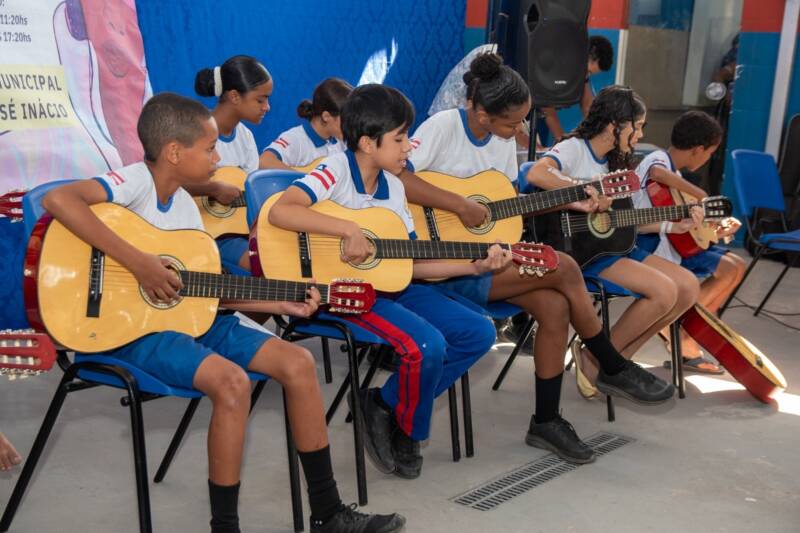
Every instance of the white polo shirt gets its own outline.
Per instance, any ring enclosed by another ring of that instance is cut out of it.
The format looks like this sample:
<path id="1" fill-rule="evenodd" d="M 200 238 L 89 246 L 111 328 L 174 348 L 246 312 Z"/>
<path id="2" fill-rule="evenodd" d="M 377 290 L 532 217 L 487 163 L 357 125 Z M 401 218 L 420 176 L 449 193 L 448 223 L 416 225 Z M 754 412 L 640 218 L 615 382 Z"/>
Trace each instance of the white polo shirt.
<path id="1" fill-rule="evenodd" d="M 218 167 L 228 166 L 237 167 L 249 173 L 259 169 L 259 153 L 252 132 L 240 121 L 234 129 L 230 136 L 226 136 L 220 135 L 216 144 L 216 150 L 220 157 Z"/>
<path id="2" fill-rule="evenodd" d="M 542 156 L 554 160 L 562 174 L 571 178 L 584 181 L 593 181 L 597 175 L 608 173 L 608 162 L 607 157 L 599 158 L 594 153 L 588 140 L 574 137 L 559 142 Z"/>
<path id="3" fill-rule="evenodd" d="M 387 208 L 398 214 L 405 224 L 410 238 L 415 239 L 414 222 L 408 209 L 403 185 L 399 178 L 385 171 L 378 173 L 376 191 L 372 194 L 367 193 L 353 152 L 347 151 L 328 156 L 313 170 L 305 176 L 294 181 L 293 184 L 303 190 L 314 203 L 325 200 L 331 200 L 347 208 L 360 209 L 371 207 L 380 207 Z"/>
<path id="4" fill-rule="evenodd" d="M 462 178 L 466 178 L 486 170 L 494 169 L 506 175 L 510 181 L 516 182 L 518 171 L 515 139 L 503 139 L 491 134 L 482 139 L 475 138 L 468 126 L 466 112 L 462 109 L 449 109 L 434 114 L 422 123 L 411 138 L 412 150 L 409 157 L 409 170 L 414 171 L 430 170 Z"/>
<path id="5" fill-rule="evenodd" d="M 313 129 L 308 121 L 304 121 L 303 123 L 280 134 L 265 150 L 272 153 L 282 162 L 288 166 L 295 167 L 305 166 L 317 159 L 345 151 L 344 143 L 333 137 L 324 139 Z"/>

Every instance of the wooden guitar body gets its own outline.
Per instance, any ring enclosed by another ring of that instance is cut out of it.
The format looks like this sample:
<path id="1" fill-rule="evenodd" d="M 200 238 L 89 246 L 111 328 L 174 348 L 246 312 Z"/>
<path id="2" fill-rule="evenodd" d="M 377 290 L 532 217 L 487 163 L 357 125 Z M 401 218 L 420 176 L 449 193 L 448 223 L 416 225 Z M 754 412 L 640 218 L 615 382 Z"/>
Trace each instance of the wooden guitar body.
<path id="1" fill-rule="evenodd" d="M 465 227 L 454 213 L 438 209 L 427 208 L 414 204 L 409 204 L 418 237 L 424 240 L 460 241 L 477 242 L 516 242 L 522 237 L 523 225 L 522 217 L 518 216 L 497 220 L 490 220 L 480 227 L 472 228 Z M 420 178 L 436 186 L 483 204 L 517 197 L 517 193 L 513 185 L 504 174 L 494 170 L 488 170 L 467 178 L 459 178 L 436 172 L 424 171 L 417 173 Z"/>
<path id="2" fill-rule="evenodd" d="M 402 291 L 411 281 L 413 269 L 413 259 L 369 258 L 359 266 L 341 261 L 342 239 L 327 235 L 300 233 L 279 228 L 269 223 L 268 216 L 269 209 L 280 197 L 280 193 L 269 198 L 262 207 L 254 231 L 256 242 L 257 255 L 250 257 L 259 265 L 265 277 L 299 281 L 313 279 L 321 283 L 326 283 L 335 278 L 357 278 L 370 283 L 379 291 L 394 292 Z M 372 208 L 356 210 L 343 207 L 331 201 L 325 201 L 312 205 L 311 210 L 358 223 L 368 240 L 375 238 L 409 240 L 405 225 L 397 214 L 386 208 Z"/>
<path id="3" fill-rule="evenodd" d="M 149 301 L 133 276 L 110 257 L 100 254 L 73 234 L 57 221 L 51 219 L 50 223 L 40 222 L 31 237 L 25 259 L 24 280 L 26 307 L 30 323 L 39 330 L 46 329 L 57 343 L 76 351 L 97 352 L 121 346 L 148 333 L 170 330 L 198 337 L 209 329 L 216 315 L 218 302 L 217 298 L 183 298 L 173 305 L 154 304 Z M 91 210 L 110 228 L 140 250 L 167 258 L 179 269 L 213 273 L 220 273 L 220 256 L 214 240 L 206 233 L 196 230 L 157 231 L 139 216 L 124 208 L 108 203 L 93 205 Z"/>
<path id="4" fill-rule="evenodd" d="M 246 235 L 250 232 L 247 224 L 245 203 L 243 197 L 238 198 L 232 205 L 223 205 L 206 196 L 194 198 L 199 208 L 205 230 L 214 238 L 224 235 Z M 245 171 L 237 167 L 221 167 L 216 171 L 211 179 L 216 181 L 220 181 L 236 187 L 243 192 L 247 175 Z"/>
<path id="5" fill-rule="evenodd" d="M 728 327 L 725 323 L 702 306 L 698 304 L 684 314 L 681 320 L 682 328 L 707 351 L 717 359 L 739 383 L 743 385 L 754 397 L 765 403 L 769 403 L 771 396 L 787 387 L 786 380 L 778 368 L 756 347 L 746 339 Z"/>
<path id="6" fill-rule="evenodd" d="M 695 228 L 686 233 L 680 234 L 667 234 L 670 242 L 675 250 L 684 258 L 690 257 L 708 249 L 711 244 L 719 241 L 717 234 L 713 226 L 705 221 L 699 228 Z M 655 181 L 651 181 L 646 188 L 654 207 L 689 204 L 698 202 L 697 199 L 676 189 L 667 187 Z"/>

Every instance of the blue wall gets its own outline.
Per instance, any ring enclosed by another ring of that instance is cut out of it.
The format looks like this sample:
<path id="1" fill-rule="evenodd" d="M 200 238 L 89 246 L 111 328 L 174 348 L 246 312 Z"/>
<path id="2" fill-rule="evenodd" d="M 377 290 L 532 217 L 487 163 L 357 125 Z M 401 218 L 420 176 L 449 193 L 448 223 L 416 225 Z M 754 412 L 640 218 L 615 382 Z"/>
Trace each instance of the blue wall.
<path id="1" fill-rule="evenodd" d="M 259 58 L 271 72 L 275 81 L 272 109 L 260 126 L 252 126 L 259 148 L 263 148 L 281 131 L 298 123 L 295 109 L 300 100 L 310 96 L 315 85 L 325 77 L 337 76 L 356 84 L 369 57 L 381 50 L 391 51 L 392 38 L 397 42 L 397 57 L 384 83 L 398 87 L 412 100 L 418 110 L 427 110 L 441 82 L 450 70 L 463 56 L 465 1 L 418 0 L 414 2 L 377 2 L 373 0 L 341 0 L 337 1 L 295 0 L 284 2 L 245 0 L 230 2 L 197 0 L 136 0 L 139 22 L 143 37 L 148 68 L 154 92 L 171 90 L 192 97 L 194 77 L 199 68 L 216 66 L 232 55 L 247 54 Z M 209 108 L 214 105 L 213 99 L 204 99 Z"/>

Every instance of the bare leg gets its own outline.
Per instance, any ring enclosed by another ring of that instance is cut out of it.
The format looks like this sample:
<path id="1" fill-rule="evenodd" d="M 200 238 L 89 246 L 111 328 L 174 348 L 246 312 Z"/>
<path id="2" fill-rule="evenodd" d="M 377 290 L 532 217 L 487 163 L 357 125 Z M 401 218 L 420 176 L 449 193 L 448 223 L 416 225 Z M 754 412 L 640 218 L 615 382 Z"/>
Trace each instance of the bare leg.
<path id="1" fill-rule="evenodd" d="M 205 359 L 196 372 L 193 382 L 194 387 L 206 394 L 212 400 L 212 413 L 208 435 L 209 479 L 217 485 L 230 486 L 239 483 L 244 438 L 250 402 L 250 382 L 246 372 L 234 363 L 214 353 Z"/>
<path id="2" fill-rule="evenodd" d="M 303 452 L 318 450 L 328 446 L 327 427 L 325 421 L 322 398 L 316 372 L 315 362 L 310 352 L 302 347 L 277 338 L 272 338 L 265 343 L 251 361 L 249 370 L 269 375 L 282 385 L 286 393 L 287 407 L 292 432 L 298 451 Z"/>

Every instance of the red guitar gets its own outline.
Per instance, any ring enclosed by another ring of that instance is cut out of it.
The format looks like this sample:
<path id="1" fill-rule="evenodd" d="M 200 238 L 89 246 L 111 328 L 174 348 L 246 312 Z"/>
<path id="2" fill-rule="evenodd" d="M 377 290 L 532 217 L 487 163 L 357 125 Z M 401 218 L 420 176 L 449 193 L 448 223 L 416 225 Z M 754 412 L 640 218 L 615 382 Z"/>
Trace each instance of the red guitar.
<path id="1" fill-rule="evenodd" d="M 647 187 L 647 192 L 654 207 L 684 206 L 699 205 L 704 209 L 704 215 L 707 220 L 698 228 L 693 228 L 688 232 L 680 234 L 671 233 L 667 235 L 670 242 L 676 251 L 684 258 L 693 256 L 709 248 L 711 244 L 719 241 L 717 230 L 718 224 L 710 222 L 714 219 L 720 220 L 731 216 L 732 206 L 726 197 L 713 197 L 713 205 L 708 202 L 712 198 L 708 198 L 702 202 L 676 189 L 665 186 L 652 180 Z"/>
<path id="2" fill-rule="evenodd" d="M 0 334 L 0 375 L 7 375 L 11 381 L 18 377 L 25 378 L 31 375 L 36 375 L 51 369 L 56 359 L 56 349 L 50 337 L 43 333 L 37 333 L 32 330 L 2 330 Z"/>
<path id="3" fill-rule="evenodd" d="M 729 373 L 755 397 L 765 403 L 769 403 L 770 397 L 777 392 L 787 387 L 787 382 L 778 368 L 749 341 L 732 330 L 720 319 L 698 304 L 683 315 L 680 320 L 684 330 L 727 369 Z"/>

